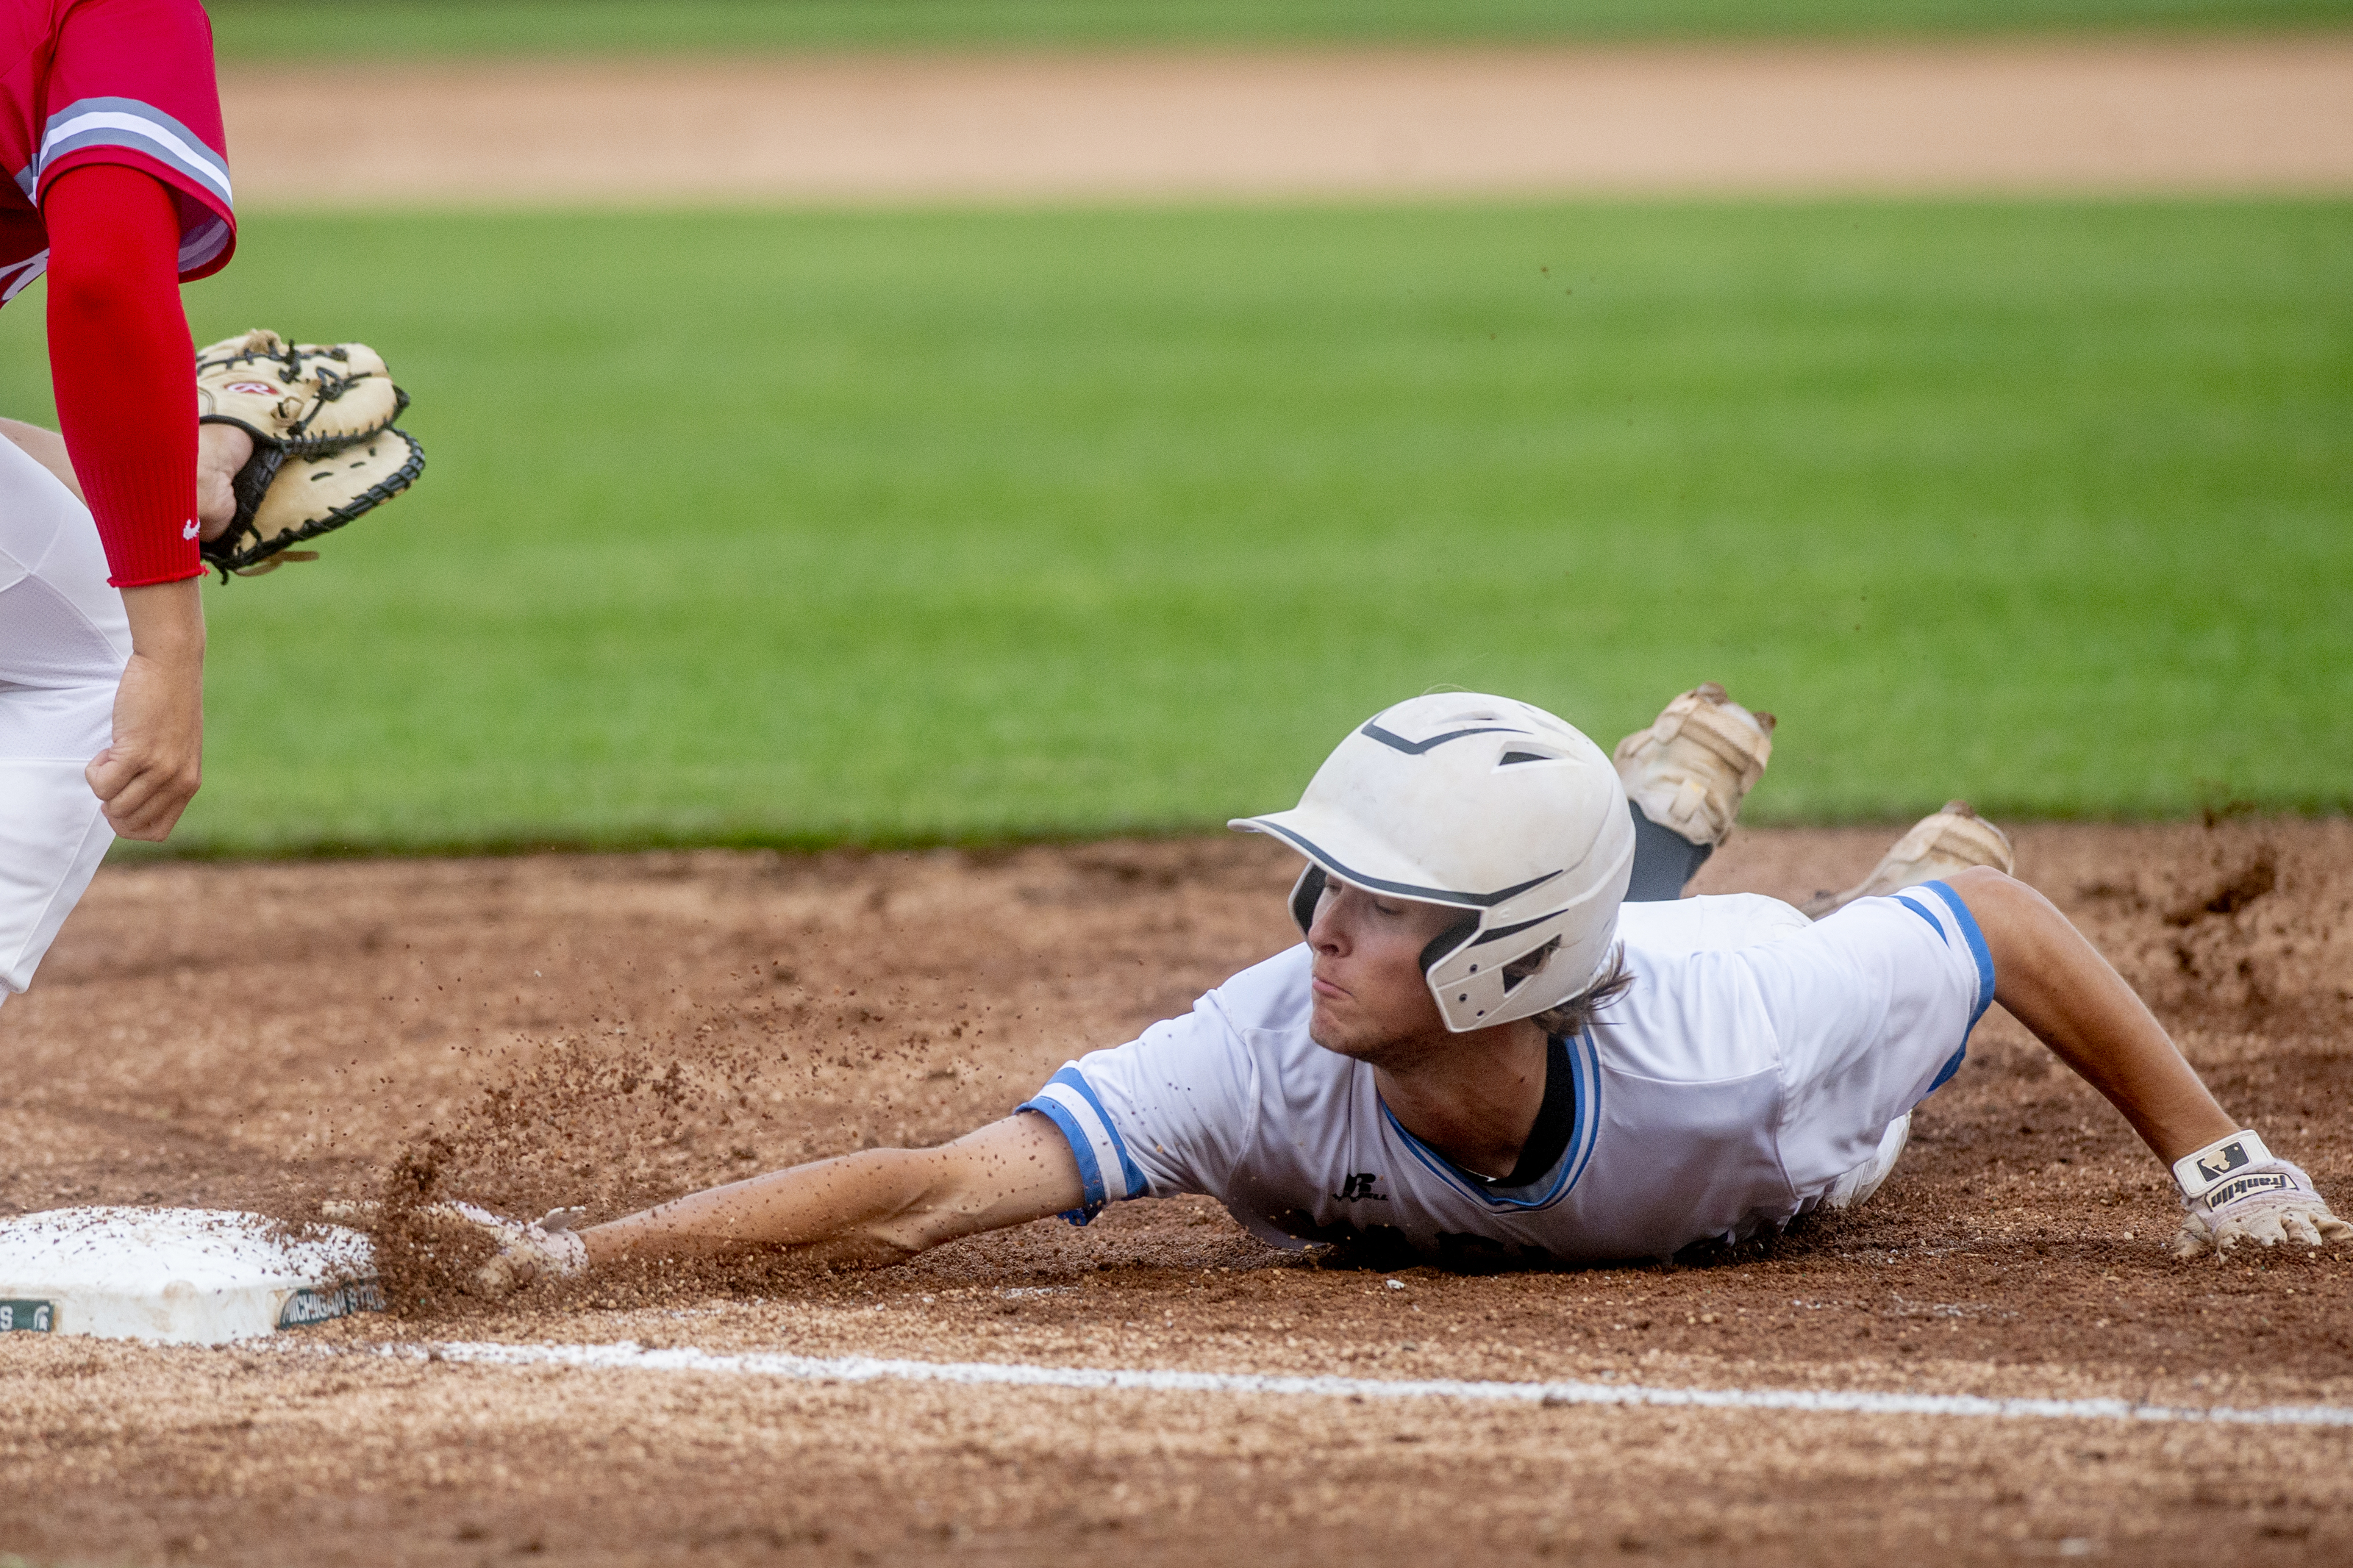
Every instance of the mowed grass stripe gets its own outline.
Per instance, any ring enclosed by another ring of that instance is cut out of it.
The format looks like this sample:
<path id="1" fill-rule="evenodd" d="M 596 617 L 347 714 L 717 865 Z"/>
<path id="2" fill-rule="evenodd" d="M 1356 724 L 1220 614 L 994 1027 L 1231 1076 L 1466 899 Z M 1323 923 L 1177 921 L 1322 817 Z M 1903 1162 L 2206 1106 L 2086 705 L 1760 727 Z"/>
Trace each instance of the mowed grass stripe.
<path id="1" fill-rule="evenodd" d="M 2342 26 L 2353 22 L 2348 0 L 216 0 L 209 5 L 223 61 L 316 58 L 676 52 L 812 48 L 892 48 L 1096 45 L 1274 45 L 1340 42 L 1539 42 L 1646 38 L 1831 37 L 2082 30 Z"/>
<path id="2" fill-rule="evenodd" d="M 2353 796 L 2353 205 L 2201 204 L 1567 205 L 1322 210 L 251 218 L 236 264 L 188 295 L 200 335 L 260 323 L 376 342 L 411 391 L 430 467 L 417 493 L 326 543 L 324 562 L 214 589 L 208 779 L 176 842 L 194 851 L 466 848 L 528 843 L 898 843 L 1198 828 L 1290 800 L 1335 738 L 1377 706 L 1440 685 L 1504 690 L 1554 706 L 1609 743 L 1677 689 L 1712 676 L 1784 720 L 1754 821 L 1902 818 L 1960 793 L 2005 816 L 2172 815 L 2226 801 L 2327 811 Z M 39 413 L 45 395 L 37 299 L 0 315 L 0 407 Z"/>

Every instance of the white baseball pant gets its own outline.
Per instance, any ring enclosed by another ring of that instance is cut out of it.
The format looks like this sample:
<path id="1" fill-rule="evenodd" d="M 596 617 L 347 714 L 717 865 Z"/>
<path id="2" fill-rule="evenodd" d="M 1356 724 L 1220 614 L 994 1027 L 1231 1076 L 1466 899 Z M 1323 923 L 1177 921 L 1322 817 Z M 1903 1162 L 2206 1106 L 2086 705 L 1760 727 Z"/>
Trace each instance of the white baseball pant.
<path id="1" fill-rule="evenodd" d="M 114 836 L 82 773 L 88 761 L 109 743 L 115 691 L 132 646 L 120 594 L 107 584 L 108 567 L 88 510 L 41 465 L 0 436 L 0 999 L 25 989 L 56 934 L 90 880 Z"/>

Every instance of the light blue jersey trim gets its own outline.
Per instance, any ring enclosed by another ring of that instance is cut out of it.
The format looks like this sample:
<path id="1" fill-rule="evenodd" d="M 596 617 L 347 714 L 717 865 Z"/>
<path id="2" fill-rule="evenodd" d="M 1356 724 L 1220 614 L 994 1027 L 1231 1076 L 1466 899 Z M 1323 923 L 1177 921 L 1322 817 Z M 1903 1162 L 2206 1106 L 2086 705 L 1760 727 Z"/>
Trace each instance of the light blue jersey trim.
<path id="1" fill-rule="evenodd" d="M 1384 1102 L 1379 1105 L 1384 1119 L 1418 1162 L 1460 1191 L 1499 1211 L 1532 1212 L 1552 1206 L 1570 1193 L 1588 1163 L 1598 1139 L 1599 1049 L 1588 1028 L 1567 1040 L 1574 1093 L 1574 1121 L 1570 1140 L 1548 1188 L 1538 1197 L 1514 1196 L 1468 1182 L 1453 1165 L 1407 1130 Z"/>
<path id="2" fill-rule="evenodd" d="M 1065 1067 L 1049 1082 L 1064 1084 L 1077 1090 L 1094 1112 L 1115 1151 L 1124 1190 L 1117 1195 L 1124 1198 L 1145 1196 L 1146 1189 L 1145 1178 L 1129 1155 L 1124 1138 L 1090 1083 L 1077 1068 Z"/>
<path id="3" fill-rule="evenodd" d="M 1082 1184 L 1082 1205 L 1079 1208 L 1061 1212 L 1061 1216 L 1076 1226 L 1088 1224 L 1108 1201 L 1099 1169 L 1090 1142 L 1069 1109 L 1053 1100 L 1036 1099 L 1017 1106 L 1017 1113 L 1026 1111 L 1046 1115 L 1066 1137 L 1079 1168 Z"/>
<path id="4" fill-rule="evenodd" d="M 1055 1074 L 1039 1095 L 1016 1109 L 1044 1114 L 1054 1122 L 1071 1146 L 1082 1177 L 1083 1207 L 1064 1213 L 1073 1225 L 1084 1225 L 1109 1202 L 1144 1196 L 1149 1192 L 1146 1180 L 1130 1156 L 1121 1133 L 1089 1082 L 1075 1066 L 1066 1066 Z"/>
<path id="5" fill-rule="evenodd" d="M 1978 995 L 1962 1043 L 1922 1095 L 1932 1094 L 1955 1076 L 1966 1058 L 1966 1039 L 1994 998 L 1994 968 L 1980 929 L 1958 894 L 1942 880 L 1918 885 L 1924 889 L 1935 893 L 1950 912 L 1971 953 L 1978 977 Z M 1952 939 L 1950 932 L 1930 910 L 1904 892 L 1893 897 L 1927 923 L 1948 946 Z"/>
<path id="6" fill-rule="evenodd" d="M 1933 1093 L 1954 1077 L 1964 1063 L 1966 1057 L 1966 1044 L 1955 1052 L 1939 1071 L 1936 1078 L 1923 1093 L 1922 1099 Z"/>
<path id="7" fill-rule="evenodd" d="M 1918 916 L 1935 931 L 1940 939 L 1949 944 L 1949 937 L 1941 922 L 1924 906 L 1905 894 L 1896 894 L 1895 900 Z"/>
<path id="8" fill-rule="evenodd" d="M 1938 880 L 1922 885 L 1928 890 L 1936 894 L 1950 910 L 1966 940 L 1975 963 L 1978 979 L 1978 996 L 1969 1023 L 1972 1029 L 1995 998 L 1996 976 L 1989 951 L 1978 923 L 1958 894 L 1945 882 Z"/>

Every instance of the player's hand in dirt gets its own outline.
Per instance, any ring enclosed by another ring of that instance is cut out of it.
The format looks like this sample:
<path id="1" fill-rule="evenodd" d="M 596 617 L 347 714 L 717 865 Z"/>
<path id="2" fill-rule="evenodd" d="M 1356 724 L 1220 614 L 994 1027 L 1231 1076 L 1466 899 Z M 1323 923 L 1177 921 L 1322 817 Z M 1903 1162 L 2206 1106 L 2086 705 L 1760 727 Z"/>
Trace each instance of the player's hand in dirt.
<path id="1" fill-rule="evenodd" d="M 2335 1215 L 2304 1171 L 2289 1162 L 2275 1160 L 2242 1170 L 2232 1181 L 2208 1196 L 2189 1202 L 2187 1216 L 2173 1243 L 2174 1256 L 2186 1260 L 2212 1253 L 2227 1256 L 2236 1246 L 2251 1243 L 2269 1247 L 2295 1243 L 2314 1248 L 2331 1242 L 2353 1241 L 2353 1225 Z M 2216 1205 L 2209 1199 L 2226 1196 L 2227 1200 Z"/>
<path id="2" fill-rule="evenodd" d="M 436 1210 L 484 1232 L 499 1250 L 474 1274 L 470 1292 L 491 1300 L 501 1299 L 543 1277 L 558 1278 L 581 1274 L 588 1267 L 586 1245 L 571 1227 L 586 1211 L 577 1208 L 555 1208 L 537 1221 L 523 1222 L 503 1217 L 475 1205 L 461 1202 L 433 1205 Z"/>

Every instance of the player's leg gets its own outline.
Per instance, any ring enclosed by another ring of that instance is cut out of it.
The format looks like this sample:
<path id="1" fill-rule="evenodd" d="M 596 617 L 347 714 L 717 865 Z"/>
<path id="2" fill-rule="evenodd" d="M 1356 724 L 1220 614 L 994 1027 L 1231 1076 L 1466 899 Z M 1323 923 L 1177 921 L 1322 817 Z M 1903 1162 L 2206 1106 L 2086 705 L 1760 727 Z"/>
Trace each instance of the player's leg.
<path id="1" fill-rule="evenodd" d="M 1820 891 L 1800 907 L 1809 919 L 1820 920 L 1857 899 L 1887 895 L 1928 881 L 1944 879 L 1973 867 L 1990 867 L 2006 874 L 2014 870 L 2014 854 L 2008 837 L 1993 823 L 1978 816 L 1967 802 L 1956 799 L 1914 826 L 1893 847 L 1863 880 L 1841 892 Z"/>
<path id="2" fill-rule="evenodd" d="M 1745 796 L 1760 778 L 1769 759 L 1775 717 L 1733 702 L 1722 686 L 1710 681 L 1675 698 L 1651 726 L 1620 741 L 1612 756 L 1629 795 L 1636 833 L 1636 850 L 1627 901 L 1667 901 L 1680 898 L 1686 884 L 1730 831 Z"/>
<path id="3" fill-rule="evenodd" d="M 0 998 L 25 988 L 60 926 L 87 887 L 113 837 L 82 770 L 109 742 L 114 691 L 130 652 L 129 629 L 90 514 L 56 478 L 8 439 L 0 439 Z"/>

